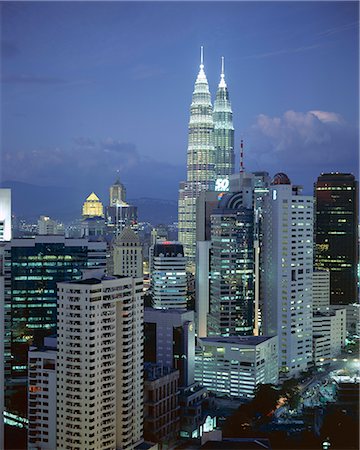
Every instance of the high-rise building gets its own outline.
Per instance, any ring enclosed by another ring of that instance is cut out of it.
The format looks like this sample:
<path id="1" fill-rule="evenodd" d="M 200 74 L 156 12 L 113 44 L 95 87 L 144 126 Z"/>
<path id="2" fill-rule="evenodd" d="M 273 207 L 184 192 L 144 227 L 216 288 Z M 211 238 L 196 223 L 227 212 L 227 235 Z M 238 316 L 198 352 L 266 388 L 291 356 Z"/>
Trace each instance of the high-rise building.
<path id="1" fill-rule="evenodd" d="M 110 192 L 110 206 L 118 206 L 122 204 L 126 203 L 126 190 L 125 186 L 121 183 L 119 178 L 118 178 L 115 183 L 111 186 L 109 190 Z"/>
<path id="2" fill-rule="evenodd" d="M 126 189 L 119 179 L 110 188 L 110 205 L 105 208 L 106 223 L 108 231 L 118 237 L 125 227 L 130 227 L 136 231 L 138 227 L 137 207 L 126 202 Z"/>
<path id="3" fill-rule="evenodd" d="M 144 372 L 144 437 L 147 441 L 159 443 L 163 444 L 175 441 L 178 436 L 180 426 L 179 407 L 179 392 L 178 388 L 179 380 L 179 371 L 170 367 L 167 367 L 160 364 L 145 363 Z"/>
<path id="4" fill-rule="evenodd" d="M 160 364 L 178 369 L 180 373 L 179 386 L 185 386 L 191 385 L 194 381 L 194 364 L 195 344 L 194 311 L 170 309 L 167 310 L 163 309 L 145 308 L 144 317 L 145 326 L 144 327 L 145 340 L 144 349 L 144 360 L 148 362 Z"/>
<path id="5" fill-rule="evenodd" d="M 264 212 L 263 243 L 261 258 L 262 273 L 261 294 L 263 329 L 263 334 L 267 336 L 278 336 L 279 359 L 280 371 L 287 376 L 293 376 L 302 371 L 307 369 L 312 360 L 312 301 L 313 251 L 313 197 L 301 195 L 301 187 L 292 185 L 286 174 L 280 173 L 273 178 L 268 194 L 265 198 Z"/>
<path id="6" fill-rule="evenodd" d="M 225 81 L 224 64 L 224 59 L 222 56 L 222 64 L 221 77 L 214 103 L 213 117 L 214 121 L 214 135 L 215 157 L 215 172 L 216 180 L 228 180 L 230 176 L 234 171 L 235 162 L 234 145 L 234 131 L 231 106 L 227 85 Z"/>
<path id="7" fill-rule="evenodd" d="M 195 84 L 191 105 L 188 140 L 187 163 L 187 181 L 180 183 L 178 213 L 178 239 L 184 246 L 185 255 L 192 264 L 195 260 L 196 242 L 196 200 L 202 190 L 213 190 L 215 182 L 215 165 L 214 132 L 213 112 L 210 93 L 207 79 L 204 70 L 202 47 L 201 47 L 201 58 L 200 69 Z"/>
<path id="8" fill-rule="evenodd" d="M 11 216 L 11 190 L 9 189 L 1 188 L 0 191 L 0 241 L 10 241 L 12 236 L 12 232 L 11 225 L 12 227 Z"/>
<path id="9" fill-rule="evenodd" d="M 104 215 L 103 206 L 98 196 L 93 192 L 87 197 L 87 198 L 83 205 L 82 214 L 83 218 L 99 217 L 103 217 Z"/>
<path id="10" fill-rule="evenodd" d="M 112 254 L 113 258 L 113 274 L 121 276 L 142 277 L 143 275 L 143 268 L 142 247 L 138 236 L 130 227 L 125 227 L 118 238 L 116 238 L 113 244 Z"/>
<path id="11" fill-rule="evenodd" d="M 210 311 L 208 317 L 208 335 L 228 336 L 243 335 L 252 335 L 254 326 L 254 219 L 253 210 L 243 206 L 243 192 L 232 194 L 225 194 L 221 199 L 218 206 L 211 216 L 211 254 Z"/>
<path id="12" fill-rule="evenodd" d="M 254 397 L 256 387 L 261 384 L 278 384 L 278 350 L 276 337 L 256 336 L 241 336 L 224 337 L 214 336 L 198 339 L 195 360 L 195 379 L 215 395 L 239 398 L 250 398 Z"/>
<path id="13" fill-rule="evenodd" d="M 81 279 L 83 269 L 105 267 L 106 261 L 106 244 L 102 242 L 90 242 L 85 239 L 68 239 L 63 236 L 38 236 L 28 239 L 14 239 L 5 246 L 5 340 L 6 400 L 6 410 L 26 418 L 26 404 L 25 387 L 27 379 L 27 357 L 29 345 L 41 346 L 45 337 L 56 333 L 57 315 L 57 282 Z M 18 394 L 21 389 L 25 397 L 22 401 Z"/>
<path id="14" fill-rule="evenodd" d="M 57 353 L 57 341 L 56 337 L 48 337 L 44 339 L 44 344 L 41 348 L 31 347 L 28 354 L 28 418 L 29 422 L 28 433 L 28 444 L 27 448 L 30 450 L 52 450 L 56 448 L 56 423 L 57 419 L 56 394 L 57 377 L 56 375 Z"/>
<path id="15" fill-rule="evenodd" d="M 330 303 L 347 305 L 358 301 L 358 246 L 358 183 L 353 175 L 348 173 L 324 173 L 318 177 L 315 187 L 315 207 L 316 211 L 315 222 L 315 240 L 316 246 L 315 263 L 316 269 L 326 269 L 330 271 Z"/>
<path id="16" fill-rule="evenodd" d="M 186 259 L 184 255 L 183 245 L 177 242 L 165 241 L 154 245 L 152 252 L 150 277 L 151 275 L 150 290 L 155 308 L 172 308 L 179 309 L 187 307 L 187 287 L 186 264 Z"/>
<path id="17" fill-rule="evenodd" d="M 320 308 L 328 307 L 330 303 L 330 272 L 327 270 L 314 270 L 313 275 L 313 310 L 315 311 Z"/>
<path id="18" fill-rule="evenodd" d="M 0 393 L 0 416 L 3 420 L 0 420 L 0 448 L 4 448 L 4 419 L 3 421 L 4 413 L 4 339 L 1 339 L 0 346 L 0 384 L 1 388 Z M 0 264 L 0 330 L 1 336 L 4 336 L 4 301 L 5 293 L 4 282 L 4 278 L 1 266 L 3 264 Z M 0 260 L 2 257 L 0 248 L 0 250 Z"/>
<path id="19" fill-rule="evenodd" d="M 57 376 L 57 449 L 85 449 L 89 450 L 114 448 L 123 449 L 132 449 L 143 440 L 143 314 L 142 278 L 121 277 L 117 278 L 89 272 L 83 280 L 58 284 L 58 353 Z"/>

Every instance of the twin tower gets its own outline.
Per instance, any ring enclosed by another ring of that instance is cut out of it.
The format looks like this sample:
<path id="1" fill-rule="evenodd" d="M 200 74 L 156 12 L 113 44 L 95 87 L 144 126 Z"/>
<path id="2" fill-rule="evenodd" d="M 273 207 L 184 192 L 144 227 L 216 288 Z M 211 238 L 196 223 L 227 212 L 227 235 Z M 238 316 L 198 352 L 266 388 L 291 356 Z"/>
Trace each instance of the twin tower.
<path id="1" fill-rule="evenodd" d="M 227 190 L 229 176 L 234 172 L 234 131 L 231 105 L 224 72 L 224 58 L 222 58 L 221 75 L 213 107 L 212 107 L 210 90 L 204 69 L 203 52 L 203 47 L 201 47 L 200 69 L 196 80 L 191 102 L 188 138 L 187 161 L 187 181 L 180 182 L 178 210 L 178 239 L 184 246 L 184 251 L 190 263 L 195 262 L 196 244 L 196 201 L 201 191 Z"/>

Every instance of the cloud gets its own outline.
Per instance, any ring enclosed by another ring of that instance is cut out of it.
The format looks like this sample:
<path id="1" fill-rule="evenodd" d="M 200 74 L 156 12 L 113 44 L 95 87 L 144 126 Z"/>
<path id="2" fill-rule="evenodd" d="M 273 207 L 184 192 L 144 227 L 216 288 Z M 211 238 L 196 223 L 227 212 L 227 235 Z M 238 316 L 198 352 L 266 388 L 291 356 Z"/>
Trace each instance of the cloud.
<path id="1" fill-rule="evenodd" d="M 249 149 L 245 155 L 252 170 L 267 170 L 271 172 L 288 171 L 300 179 L 296 182 L 301 183 L 303 178 L 306 183 L 311 183 L 321 172 L 332 171 L 356 171 L 358 164 L 358 130 L 346 122 L 339 113 L 316 110 L 305 112 L 299 112 L 288 110 L 280 117 L 272 117 L 262 114 L 257 117 L 256 121 L 247 132 L 249 144 Z"/>
<path id="2" fill-rule="evenodd" d="M 69 149 L 51 148 L 38 148 L 30 151 L 16 150 L 4 150 L 2 157 L 3 172 L 8 180 L 24 182 L 40 185 L 65 186 L 84 191 L 90 190 L 103 191 L 115 180 L 117 173 L 126 185 L 131 196 L 144 196 L 164 198 L 177 198 L 178 182 L 183 175 L 184 167 L 158 161 L 148 156 L 143 156 L 133 143 L 125 142 L 111 138 L 97 141 L 89 137 L 76 137 Z"/>
<path id="3" fill-rule="evenodd" d="M 18 84 L 47 85 L 62 84 L 66 84 L 69 82 L 64 79 L 55 77 L 39 76 L 20 74 L 22 75 L 15 74 L 10 75 L 5 75 L 1 77 L 1 82 L 8 84 Z"/>
<path id="4" fill-rule="evenodd" d="M 321 44 L 313 44 L 313 45 L 297 47 L 295 48 L 289 48 L 276 50 L 274 51 L 257 54 L 246 56 L 242 59 L 259 59 L 271 57 L 280 55 L 300 53 L 315 49 L 321 47 Z"/>

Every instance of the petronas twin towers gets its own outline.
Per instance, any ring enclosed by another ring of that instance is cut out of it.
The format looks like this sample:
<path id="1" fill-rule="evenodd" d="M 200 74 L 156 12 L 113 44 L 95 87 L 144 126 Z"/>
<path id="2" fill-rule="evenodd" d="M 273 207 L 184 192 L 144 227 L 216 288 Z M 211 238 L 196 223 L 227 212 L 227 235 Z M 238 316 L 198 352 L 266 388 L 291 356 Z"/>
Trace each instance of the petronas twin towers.
<path id="1" fill-rule="evenodd" d="M 201 54 L 200 69 L 195 84 L 190 111 L 187 159 L 187 181 L 180 183 L 178 211 L 178 220 L 179 240 L 184 246 L 184 251 L 190 262 L 194 262 L 196 249 L 196 201 L 201 191 L 214 191 L 216 184 L 223 187 L 234 170 L 234 131 L 231 106 L 224 73 L 224 58 L 222 58 L 222 67 L 220 79 L 213 108 L 208 83 L 204 69 L 203 58 L 203 50 L 201 46 Z"/>

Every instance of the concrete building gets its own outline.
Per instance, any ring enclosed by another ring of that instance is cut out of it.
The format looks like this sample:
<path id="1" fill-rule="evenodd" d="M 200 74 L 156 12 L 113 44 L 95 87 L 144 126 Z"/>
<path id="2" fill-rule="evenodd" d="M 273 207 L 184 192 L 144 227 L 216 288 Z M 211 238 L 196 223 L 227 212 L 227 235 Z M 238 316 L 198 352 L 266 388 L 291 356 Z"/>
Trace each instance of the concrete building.
<path id="1" fill-rule="evenodd" d="M 320 308 L 328 307 L 330 304 L 330 271 L 324 270 L 315 270 L 313 273 L 313 310 L 315 311 Z"/>
<path id="2" fill-rule="evenodd" d="M 41 235 L 51 235 L 64 234 L 64 230 L 63 226 L 59 224 L 56 220 L 54 220 L 47 216 L 41 216 L 38 220 L 38 234 Z"/>
<path id="3" fill-rule="evenodd" d="M 226 337 L 215 336 L 198 339 L 195 360 L 195 380 L 199 382 L 211 392 L 218 396 L 223 396 L 237 398 L 253 398 L 256 387 L 260 384 L 276 384 L 278 380 L 278 348 L 277 337 L 255 336 L 238 336 Z"/>
<path id="4" fill-rule="evenodd" d="M 150 283 L 150 289 L 153 299 L 155 308 L 172 308 L 179 309 L 187 307 L 187 289 L 186 260 L 182 244 L 177 242 L 165 241 L 164 242 L 156 243 L 152 251 L 150 274 L 151 278 Z"/>
<path id="5" fill-rule="evenodd" d="M 307 369 L 312 362 L 312 295 L 313 285 L 312 281 L 313 273 L 313 197 L 301 195 L 300 187 L 291 185 L 289 178 L 283 172 L 275 175 L 264 201 L 264 215 L 263 242 L 261 260 L 262 273 L 261 294 L 263 329 L 263 334 L 267 336 L 278 336 L 279 359 L 280 371 L 286 376 L 291 377 Z"/>
<path id="6" fill-rule="evenodd" d="M 173 442 L 177 439 L 180 427 L 179 404 L 179 390 L 178 386 L 179 380 L 179 371 L 175 369 L 156 364 L 149 363 L 145 363 L 144 374 L 144 438 L 148 441 L 164 444 Z"/>
<path id="7" fill-rule="evenodd" d="M 194 312 L 185 310 L 145 308 L 144 315 L 144 320 L 145 324 L 144 329 L 145 338 L 144 349 L 144 358 L 145 362 L 151 362 L 178 369 L 180 373 L 179 386 L 188 386 L 194 383 L 194 367 L 195 343 Z"/>
<path id="8" fill-rule="evenodd" d="M 345 345 L 346 333 L 346 308 L 336 309 L 331 307 L 321 308 L 314 312 L 313 319 L 313 334 L 319 336 L 319 335 L 326 336 L 330 346 L 331 357 L 334 357 L 340 354 L 342 349 Z"/>
<path id="9" fill-rule="evenodd" d="M 58 284 L 58 354 L 57 377 L 57 448 L 78 449 L 132 449 L 143 440 L 143 317 L 142 279 L 126 277 L 121 278 L 109 277 L 99 273 L 84 274 L 84 279 L 76 282 Z"/>
<path id="10" fill-rule="evenodd" d="M 124 276 L 139 277 L 143 277 L 143 268 L 142 247 L 138 236 L 130 227 L 125 227 L 119 236 L 119 237 L 114 240 L 112 252 L 113 256 L 113 271 L 114 275 Z"/>
<path id="11" fill-rule="evenodd" d="M 11 209 L 11 189 L 0 188 L 0 241 L 10 241 L 12 237 L 12 232 Z"/>
<path id="12" fill-rule="evenodd" d="M 56 337 L 48 337 L 44 339 L 44 346 L 40 348 L 31 347 L 28 354 L 28 418 L 29 422 L 28 427 L 28 450 L 52 450 L 56 448 L 56 390 L 57 378 L 56 374 L 57 354 L 57 342 Z"/>

